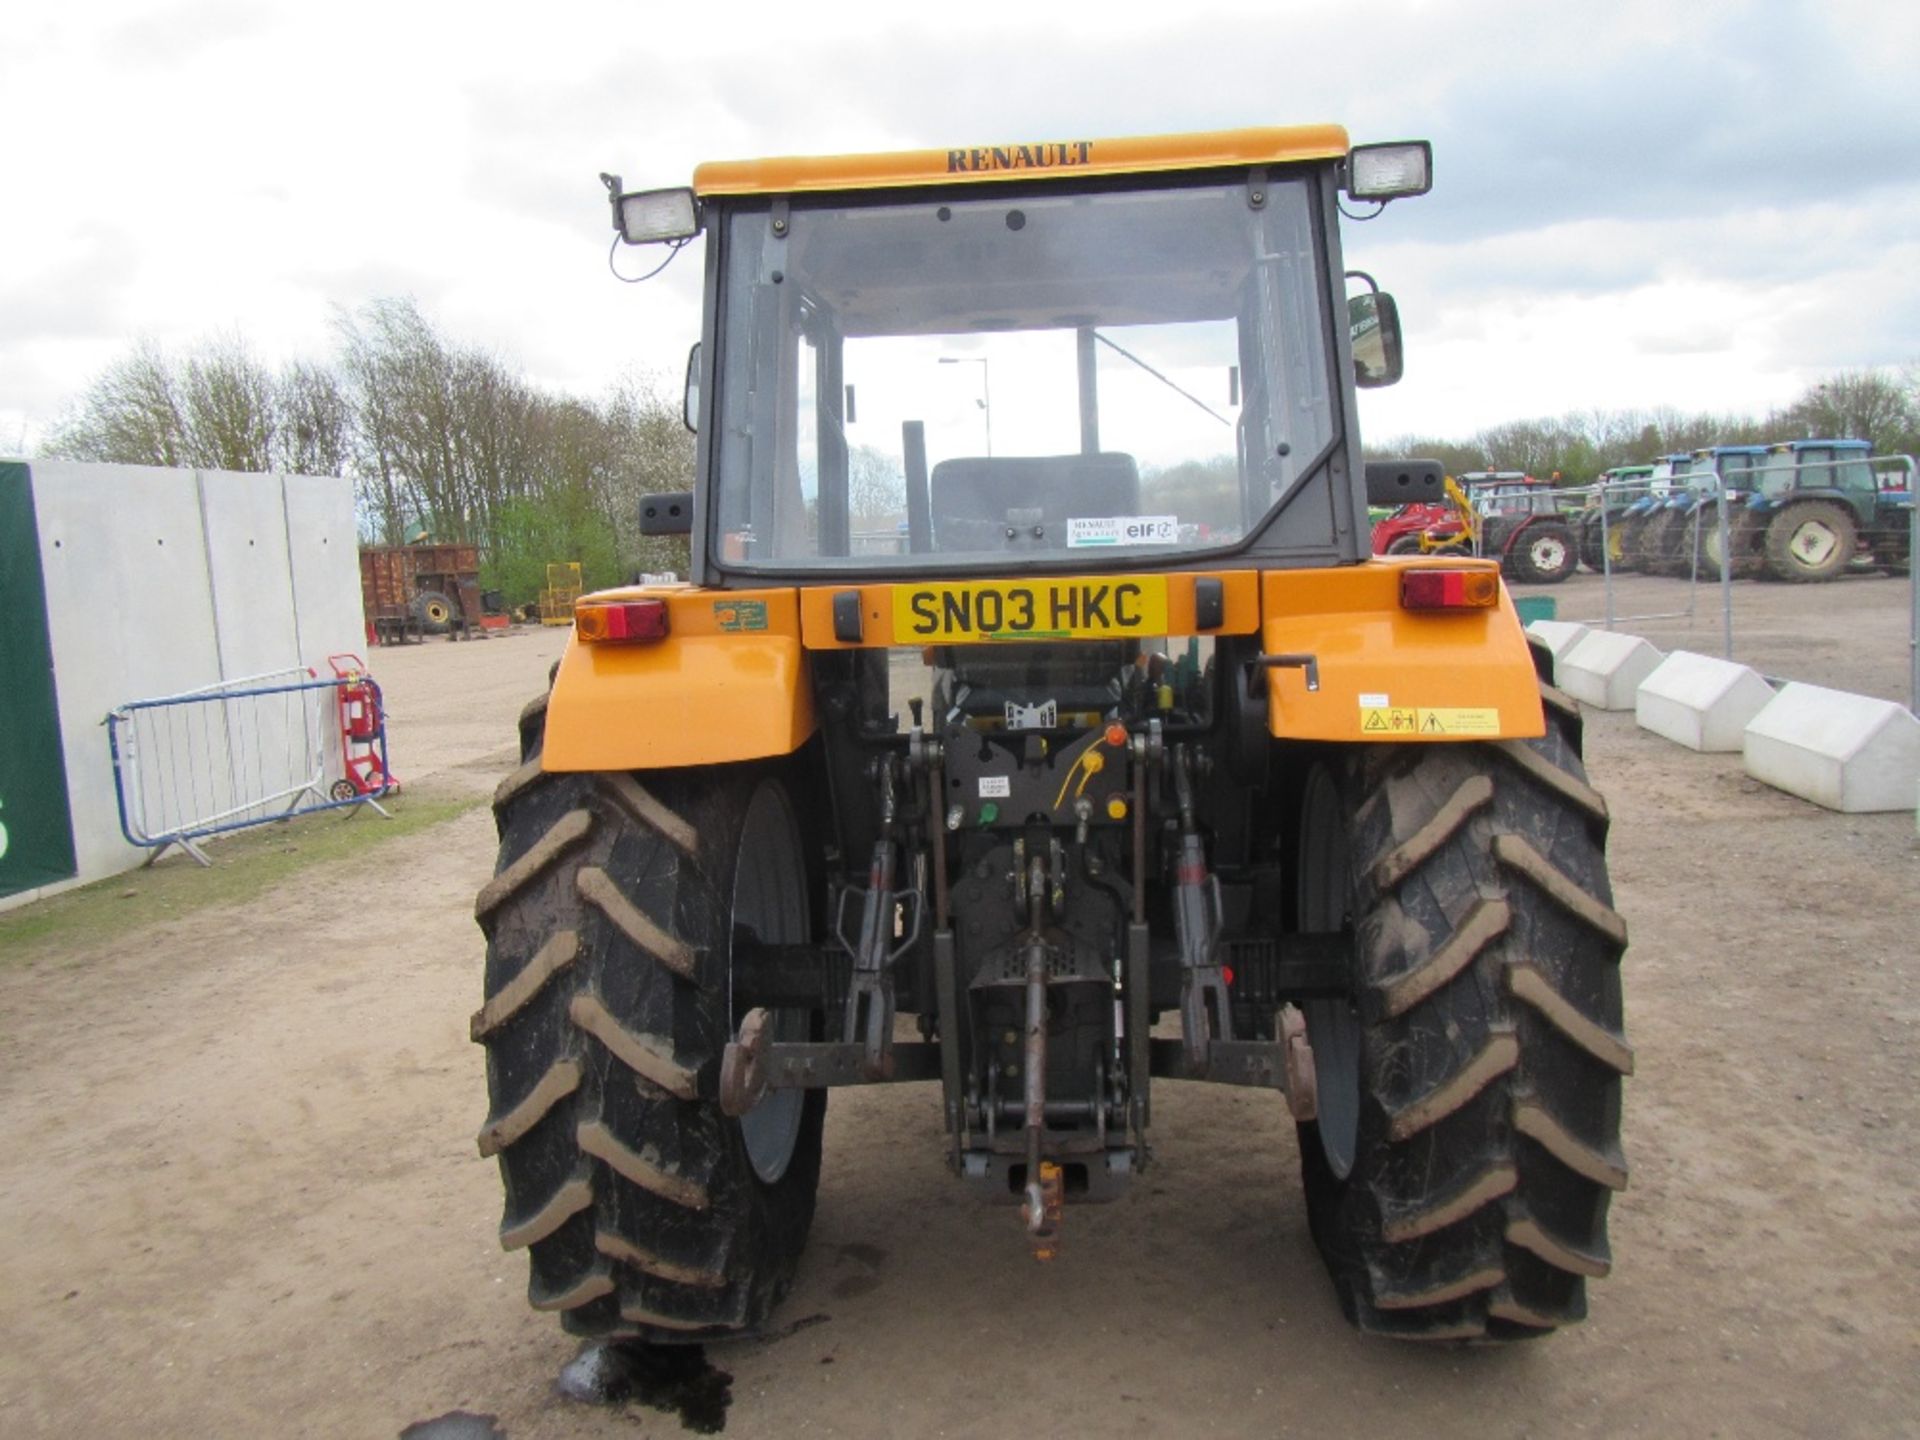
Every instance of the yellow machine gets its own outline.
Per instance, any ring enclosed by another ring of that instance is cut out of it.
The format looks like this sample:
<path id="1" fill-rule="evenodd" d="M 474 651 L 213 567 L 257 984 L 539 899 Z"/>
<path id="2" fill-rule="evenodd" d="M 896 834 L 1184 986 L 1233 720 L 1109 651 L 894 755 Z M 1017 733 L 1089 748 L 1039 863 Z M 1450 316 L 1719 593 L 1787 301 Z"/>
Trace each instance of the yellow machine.
<path id="1" fill-rule="evenodd" d="M 479 1140 L 505 1177 L 504 1245 L 530 1251 L 530 1300 L 584 1335 L 695 1339 L 761 1324 L 789 1286 L 815 1207 L 828 1087 L 924 1082 L 930 1133 L 960 1181 L 1015 1204 L 1035 1255 L 1055 1254 L 1069 1208 L 1118 1197 L 1147 1165 L 1156 1081 L 1263 1087 L 1297 1119 L 1311 1224 L 1345 1311 L 1364 1330 L 1418 1338 L 1530 1338 L 1584 1315 L 1584 1281 L 1607 1271 L 1606 1200 L 1626 1179 L 1619 1146 L 1622 921 L 1610 905 L 1603 801 L 1582 774 L 1578 709 L 1546 685 L 1492 560 L 1367 558 L 1367 509 L 1448 494 L 1436 463 L 1362 461 L 1354 390 L 1400 378 L 1402 333 L 1393 299 L 1341 260 L 1340 208 L 1425 193 L 1432 161 L 1424 142 L 1354 147 L 1336 126 L 1118 140 L 1061 138 L 882 155 L 704 164 L 688 189 L 630 192 L 606 176 L 619 240 L 676 251 L 705 239 L 704 336 L 689 361 L 687 417 L 700 436 L 692 491 L 648 499 L 642 529 L 691 537 L 692 580 L 582 595 L 555 682 L 522 716 L 522 766 L 499 787 L 500 865 L 476 903 L 489 954 L 474 1038 L 487 1046 L 491 1109 Z"/>

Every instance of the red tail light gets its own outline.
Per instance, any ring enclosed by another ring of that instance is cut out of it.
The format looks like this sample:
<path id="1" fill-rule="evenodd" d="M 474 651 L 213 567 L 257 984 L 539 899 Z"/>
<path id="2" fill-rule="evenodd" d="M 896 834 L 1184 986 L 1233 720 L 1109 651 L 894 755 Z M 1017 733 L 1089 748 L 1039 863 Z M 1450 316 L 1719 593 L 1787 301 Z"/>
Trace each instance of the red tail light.
<path id="1" fill-rule="evenodd" d="M 654 641 L 665 638 L 669 632 L 669 614 L 667 602 L 658 598 L 632 601 L 604 602 L 579 601 L 575 604 L 574 619 L 577 637 L 584 643 L 625 643 Z"/>
<path id="2" fill-rule="evenodd" d="M 1498 604 L 1499 580 L 1496 570 L 1408 569 L 1401 575 L 1401 605 L 1410 610 L 1437 610 L 1490 608 Z"/>

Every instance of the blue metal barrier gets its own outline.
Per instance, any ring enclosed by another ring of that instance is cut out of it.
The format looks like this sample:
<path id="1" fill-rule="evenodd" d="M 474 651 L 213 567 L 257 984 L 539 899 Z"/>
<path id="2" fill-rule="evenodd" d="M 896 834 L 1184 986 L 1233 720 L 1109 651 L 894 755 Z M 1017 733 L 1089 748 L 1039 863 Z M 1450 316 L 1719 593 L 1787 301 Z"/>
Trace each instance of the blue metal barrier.
<path id="1" fill-rule="evenodd" d="M 218 834 L 313 813 L 368 804 L 385 815 L 377 800 L 393 789 L 387 764 L 387 739 L 378 686 L 365 674 L 318 679 L 307 668 L 251 677 L 180 694 L 127 702 L 106 715 L 121 830 L 128 843 L 151 850 L 149 865 L 170 846 L 179 846 L 204 867 L 212 862 L 195 842 Z M 372 693 L 372 734 L 355 737 L 351 744 L 371 746 L 377 754 L 376 784 L 363 790 L 345 777 L 328 784 L 328 774 L 347 775 L 348 742 L 337 719 L 340 693 L 348 687 L 362 687 Z M 282 676 L 307 676 L 269 684 Z"/>

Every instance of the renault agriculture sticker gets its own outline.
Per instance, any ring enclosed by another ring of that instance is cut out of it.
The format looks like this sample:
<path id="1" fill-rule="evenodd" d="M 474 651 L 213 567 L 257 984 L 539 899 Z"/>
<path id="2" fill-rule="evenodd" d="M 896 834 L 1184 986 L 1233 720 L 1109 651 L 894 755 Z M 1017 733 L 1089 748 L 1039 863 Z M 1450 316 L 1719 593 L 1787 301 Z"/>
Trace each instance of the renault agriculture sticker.
<path id="1" fill-rule="evenodd" d="M 1178 516 L 1068 518 L 1067 544 L 1070 548 L 1109 546 L 1178 543 Z"/>

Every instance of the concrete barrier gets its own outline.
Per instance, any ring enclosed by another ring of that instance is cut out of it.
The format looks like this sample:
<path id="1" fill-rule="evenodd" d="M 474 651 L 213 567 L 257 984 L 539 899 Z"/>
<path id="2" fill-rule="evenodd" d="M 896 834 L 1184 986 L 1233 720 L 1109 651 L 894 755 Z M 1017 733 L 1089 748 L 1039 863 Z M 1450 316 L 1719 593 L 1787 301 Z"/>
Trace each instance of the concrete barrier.
<path id="1" fill-rule="evenodd" d="M 121 835 L 112 762 L 101 718 L 123 702 L 175 693 L 299 663 L 327 675 L 326 656 L 364 645 L 352 484 L 341 478 L 238 474 L 38 460 L 28 468 L 56 698 L 75 878 L 0 895 L 0 909 L 139 865 L 149 855 Z"/>
<path id="2" fill-rule="evenodd" d="M 1547 645 L 1556 660 L 1591 632 L 1589 627 L 1578 622 L 1545 619 L 1533 621 L 1526 626 L 1527 633 L 1539 639 Z"/>
<path id="3" fill-rule="evenodd" d="M 1775 691 L 1756 670 L 1726 660 L 1679 650 L 1668 655 L 1638 688 L 1635 707 L 1638 726 L 1696 751 L 1741 752 L 1747 725 L 1774 697 Z"/>
<path id="4" fill-rule="evenodd" d="M 1642 638 L 1618 632 L 1592 631 L 1555 659 L 1555 684 L 1581 702 L 1606 710 L 1633 710 L 1639 686 L 1663 659 L 1663 653 Z"/>
<path id="5" fill-rule="evenodd" d="M 1920 720 L 1896 703 L 1800 683 L 1790 683 L 1748 724 L 1744 742 L 1744 767 L 1755 779 L 1830 809 L 1849 813 L 1905 810 L 1913 805 L 1920 781 Z"/>

